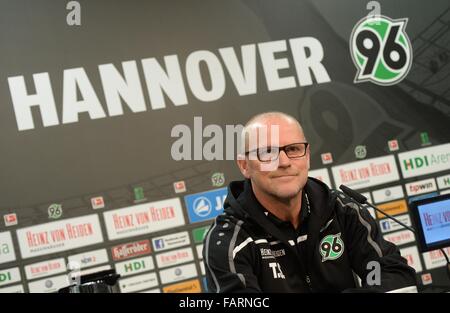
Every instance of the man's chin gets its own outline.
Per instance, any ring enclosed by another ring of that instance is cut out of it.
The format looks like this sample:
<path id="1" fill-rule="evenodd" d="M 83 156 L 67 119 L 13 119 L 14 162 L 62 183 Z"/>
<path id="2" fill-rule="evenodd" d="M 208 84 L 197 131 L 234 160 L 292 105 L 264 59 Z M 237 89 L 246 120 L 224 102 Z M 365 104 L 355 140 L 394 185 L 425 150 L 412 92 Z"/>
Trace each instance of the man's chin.
<path id="1" fill-rule="evenodd" d="M 284 188 L 280 188 L 273 193 L 276 197 L 280 199 L 287 200 L 294 198 L 300 193 L 300 189 L 288 188 L 290 189 Z"/>

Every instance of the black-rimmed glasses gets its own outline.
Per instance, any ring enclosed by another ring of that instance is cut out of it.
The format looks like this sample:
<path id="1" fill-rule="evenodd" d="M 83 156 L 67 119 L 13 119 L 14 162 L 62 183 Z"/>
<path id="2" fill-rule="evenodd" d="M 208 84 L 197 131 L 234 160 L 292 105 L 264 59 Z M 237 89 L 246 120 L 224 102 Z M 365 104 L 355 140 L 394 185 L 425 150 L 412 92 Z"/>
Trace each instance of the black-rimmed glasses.
<path id="1" fill-rule="evenodd" d="M 264 147 L 245 152 L 246 155 L 256 154 L 257 157 L 260 162 L 269 162 L 277 160 L 279 156 L 280 151 L 284 151 L 289 158 L 293 159 L 302 157 L 306 155 L 307 149 L 309 143 L 305 142 L 295 143 L 279 147 L 277 146 L 272 146 Z"/>

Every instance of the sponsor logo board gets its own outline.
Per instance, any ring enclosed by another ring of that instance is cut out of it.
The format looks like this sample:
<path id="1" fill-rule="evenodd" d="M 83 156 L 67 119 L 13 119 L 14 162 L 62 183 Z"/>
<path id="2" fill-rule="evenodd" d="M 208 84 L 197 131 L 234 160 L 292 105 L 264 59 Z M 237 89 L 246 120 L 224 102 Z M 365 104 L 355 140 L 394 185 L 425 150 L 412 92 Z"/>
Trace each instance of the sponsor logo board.
<path id="1" fill-rule="evenodd" d="M 69 263 L 74 263 L 79 264 L 79 268 L 88 268 L 86 267 L 96 266 L 108 262 L 108 257 L 106 249 L 97 249 L 99 250 L 88 251 L 74 255 L 69 256 L 68 259 Z"/>
<path id="2" fill-rule="evenodd" d="M 343 184 L 351 188 L 358 189 L 365 188 L 398 180 L 399 176 L 395 159 L 393 155 L 380 157 L 354 162 L 332 167 L 332 172 L 336 186 Z"/>
<path id="3" fill-rule="evenodd" d="M 428 252 L 422 253 L 426 269 L 429 270 L 445 266 L 446 262 L 445 258 L 441 251 L 439 250 L 434 250 Z M 447 255 L 450 255 L 450 247 L 444 248 L 444 252 L 445 251 Z"/>
<path id="4" fill-rule="evenodd" d="M 13 268 L 5 269 L 0 270 L 0 286 L 11 284 L 17 282 L 21 280 L 21 277 L 20 272 L 18 267 Z"/>
<path id="5" fill-rule="evenodd" d="M 143 272 L 149 271 L 154 269 L 154 264 L 153 260 L 151 256 L 147 256 L 147 257 L 138 258 L 127 261 L 116 263 L 115 266 L 117 273 L 121 275 L 122 277 Z"/>
<path id="6" fill-rule="evenodd" d="M 109 240 L 113 240 L 147 234 L 183 225 L 185 222 L 181 205 L 179 198 L 170 199 L 147 203 L 140 204 L 115 210 L 103 212 Z"/>
<path id="7" fill-rule="evenodd" d="M 409 183 L 405 185 L 407 194 L 409 196 L 413 196 L 426 193 L 432 192 L 437 190 L 437 187 L 434 179 L 432 178 L 428 179 Z"/>
<path id="8" fill-rule="evenodd" d="M 394 232 L 383 236 L 385 240 L 386 240 L 393 243 L 398 246 L 413 242 L 415 241 L 415 237 L 413 233 L 411 231 L 407 230 L 402 230 L 400 231 Z"/>
<path id="9" fill-rule="evenodd" d="M 166 286 L 163 288 L 163 292 L 166 293 L 200 293 L 201 291 L 200 281 L 197 279 L 193 280 L 191 280 L 171 285 Z"/>
<path id="10" fill-rule="evenodd" d="M 379 209 L 384 212 L 390 215 L 395 215 L 403 213 L 408 211 L 407 201 L 403 200 L 398 200 L 396 201 L 390 202 L 379 205 L 378 206 Z M 386 216 L 379 212 L 377 212 L 378 219 L 379 218 L 383 218 Z"/>
<path id="11" fill-rule="evenodd" d="M 158 285 L 158 280 L 156 272 L 149 273 L 135 276 L 129 278 L 121 279 L 119 281 L 120 289 L 122 293 L 130 293 L 142 290 L 149 289 Z"/>
<path id="12" fill-rule="evenodd" d="M 405 228 L 404 227 L 396 222 L 388 218 L 385 218 L 379 221 L 381 232 L 385 233 L 398 230 Z M 403 215 L 396 216 L 396 219 L 408 226 L 411 226 L 411 220 L 409 214 L 405 214 Z"/>
<path id="13" fill-rule="evenodd" d="M 32 264 L 25 266 L 25 270 L 26 276 L 28 280 L 50 276 L 66 271 L 66 266 L 64 258 L 60 258 L 41 262 Z"/>
<path id="14" fill-rule="evenodd" d="M 98 243 L 103 242 L 103 238 L 98 217 L 96 214 L 52 222 L 35 226 L 18 229 L 17 234 L 22 258 L 27 258 L 54 253 L 73 249 L 91 245 Z"/>
<path id="15" fill-rule="evenodd" d="M 381 203 L 395 200 L 404 198 L 404 193 L 402 187 L 403 186 L 397 185 L 399 186 L 394 186 L 387 188 L 379 189 L 372 192 L 374 201 L 376 203 Z"/>
<path id="16" fill-rule="evenodd" d="M 192 248 L 188 247 L 187 248 L 183 248 L 162 253 L 156 255 L 156 258 L 157 264 L 159 268 L 163 268 L 180 264 L 188 262 L 195 260 L 194 259 Z"/>
<path id="17" fill-rule="evenodd" d="M 404 178 L 409 178 L 438 172 L 448 170 L 450 169 L 450 143 L 424 148 L 401 153 L 398 156 L 402 174 Z"/>
<path id="18" fill-rule="evenodd" d="M 15 260 L 16 258 L 14 248 L 12 241 L 11 233 L 8 231 L 6 232 L 0 232 L 0 264 L 10 262 Z"/>
<path id="19" fill-rule="evenodd" d="M 35 281 L 28 283 L 29 292 L 32 293 L 51 293 L 55 292 L 64 287 L 70 286 L 69 285 L 69 280 L 68 275 L 61 275 L 59 276 L 51 277 L 40 280 Z"/>
<path id="20" fill-rule="evenodd" d="M 227 193 L 227 187 L 200 193 L 184 196 L 190 222 L 191 223 L 199 222 L 212 219 L 223 212 L 223 204 L 225 200 Z"/>
<path id="21" fill-rule="evenodd" d="M 178 281 L 188 279 L 197 276 L 197 271 L 194 263 L 189 264 L 176 267 L 174 267 L 162 270 L 159 272 L 161 279 L 162 284 L 166 284 L 176 282 Z"/>
<path id="22" fill-rule="evenodd" d="M 116 247 L 111 248 L 113 260 L 122 260 L 127 259 L 138 256 L 146 255 L 151 253 L 151 248 L 149 240 L 142 240 L 134 242 L 119 245 L 115 246 Z"/>
<path id="23" fill-rule="evenodd" d="M 185 231 L 154 238 L 152 239 L 154 250 L 158 252 L 187 245 L 191 244 L 190 243 L 189 235 L 187 231 Z"/>

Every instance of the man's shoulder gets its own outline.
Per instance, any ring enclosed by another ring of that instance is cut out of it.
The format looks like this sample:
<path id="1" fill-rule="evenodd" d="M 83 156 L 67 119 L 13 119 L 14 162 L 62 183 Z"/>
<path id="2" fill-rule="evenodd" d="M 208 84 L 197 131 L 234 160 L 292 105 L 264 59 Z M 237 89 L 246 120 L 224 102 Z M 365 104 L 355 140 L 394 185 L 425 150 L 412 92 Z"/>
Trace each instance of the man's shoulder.
<path id="1" fill-rule="evenodd" d="M 354 200 L 341 191 L 337 189 L 330 189 L 330 194 L 332 198 L 336 201 L 338 205 L 343 206 L 345 206 L 352 202 L 354 202 Z"/>
<path id="2" fill-rule="evenodd" d="M 334 209 L 337 216 L 341 216 L 344 218 L 360 219 L 361 217 L 367 220 L 371 220 L 371 215 L 369 211 L 368 212 L 369 206 L 366 204 L 361 204 L 341 191 L 339 190 L 331 189 L 332 196 L 333 194 L 335 198 L 335 202 Z"/>
<path id="3" fill-rule="evenodd" d="M 228 242 L 232 239 L 235 244 L 241 242 L 249 237 L 251 237 L 248 231 L 248 222 L 231 215 L 223 213 L 215 219 L 214 224 L 210 228 L 205 238 L 205 243 L 209 244 L 209 242 L 219 241 L 222 242 Z"/>
<path id="4" fill-rule="evenodd" d="M 246 227 L 246 222 L 235 217 L 224 214 L 219 216 L 218 216 L 206 235 L 204 241 L 204 254 L 213 259 L 221 262 L 228 259 L 232 255 L 233 255 L 245 247 L 246 249 L 252 249 L 254 238 L 247 231 Z M 239 254 L 242 255 L 243 251 Z"/>
<path id="5" fill-rule="evenodd" d="M 225 213 L 223 213 L 216 217 L 214 223 L 208 231 L 213 234 L 218 233 L 224 233 L 221 236 L 232 234 L 237 231 L 241 232 L 245 232 L 245 227 L 249 223 L 233 215 Z"/>

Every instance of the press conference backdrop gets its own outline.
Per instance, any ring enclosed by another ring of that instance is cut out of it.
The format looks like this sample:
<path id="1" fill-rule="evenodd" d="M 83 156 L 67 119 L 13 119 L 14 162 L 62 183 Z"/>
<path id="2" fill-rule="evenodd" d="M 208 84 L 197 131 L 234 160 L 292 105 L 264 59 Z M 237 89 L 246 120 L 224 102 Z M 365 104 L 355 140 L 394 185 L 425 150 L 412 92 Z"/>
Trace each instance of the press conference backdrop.
<path id="1" fill-rule="evenodd" d="M 227 183 L 241 178 L 228 147 L 211 149 L 214 143 L 233 139 L 226 131 L 228 125 L 244 124 L 254 113 L 275 110 L 298 117 L 311 144 L 311 176 L 320 178 L 332 188 L 343 183 L 360 191 L 381 208 L 410 225 L 408 203 L 417 197 L 428 197 L 450 191 L 450 12 L 448 1 L 381 1 L 369 4 L 363 1 L 276 1 L 258 0 L 236 1 L 15 1 L 0 1 L 0 137 L 1 147 L 0 170 L 0 292 L 52 292 L 68 284 L 67 273 L 78 269 L 85 273 L 114 267 L 122 276 L 120 287 L 122 292 L 203 292 L 205 270 L 202 263 L 202 240 L 214 217 L 221 212 Z M 421 284 L 448 284 L 441 252 L 419 253 L 414 235 L 372 211 L 386 239 L 398 245 L 402 254 L 415 269 Z M 369 23 L 370 14 L 378 16 L 380 23 Z"/>

